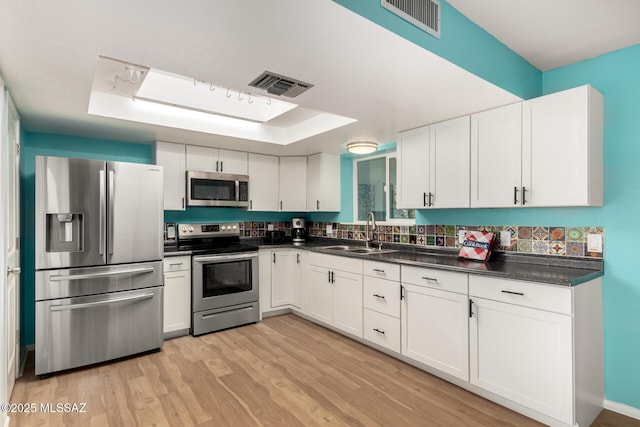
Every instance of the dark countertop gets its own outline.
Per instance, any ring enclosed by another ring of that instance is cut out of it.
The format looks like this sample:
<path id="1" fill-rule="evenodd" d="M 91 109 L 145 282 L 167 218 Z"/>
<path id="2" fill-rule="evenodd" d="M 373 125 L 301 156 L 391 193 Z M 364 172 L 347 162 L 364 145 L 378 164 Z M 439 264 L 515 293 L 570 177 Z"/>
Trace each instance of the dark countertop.
<path id="1" fill-rule="evenodd" d="M 364 246 L 363 242 L 348 240 L 340 240 L 324 238 L 317 238 L 300 245 L 295 246 L 290 242 L 285 242 L 273 244 L 264 244 L 259 239 L 254 242 L 262 249 L 297 248 L 315 252 L 381 262 L 387 262 L 405 265 L 410 265 L 510 279 L 531 281 L 564 286 L 574 286 L 604 275 L 603 259 L 596 259 L 520 254 L 494 253 L 490 262 L 483 262 L 469 261 L 458 258 L 458 249 L 441 248 L 384 244 L 383 249 L 392 249 L 397 251 L 377 254 L 360 254 L 325 248 L 329 246 L 341 245 L 356 246 Z"/>

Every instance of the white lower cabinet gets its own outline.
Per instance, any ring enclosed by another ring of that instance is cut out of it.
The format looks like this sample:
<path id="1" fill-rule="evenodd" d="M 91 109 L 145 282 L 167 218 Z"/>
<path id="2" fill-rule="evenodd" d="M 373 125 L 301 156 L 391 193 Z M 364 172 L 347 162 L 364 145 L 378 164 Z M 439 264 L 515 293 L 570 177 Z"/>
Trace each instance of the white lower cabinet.
<path id="1" fill-rule="evenodd" d="M 402 354 L 414 360 L 464 380 L 469 380 L 468 313 L 468 296 L 466 292 L 467 274 L 453 273 L 407 266 L 402 266 L 402 302 L 401 306 L 402 334 Z M 442 274 L 453 279 L 451 285 L 438 276 Z M 427 283 L 414 284 L 407 281 L 414 278 Z M 464 294 L 443 289 L 459 289 L 464 286 Z"/>
<path id="2" fill-rule="evenodd" d="M 348 258 L 315 253 L 309 253 L 308 284 L 308 289 L 306 314 L 320 321 L 357 337 L 363 338 L 363 297 L 362 260 Z"/>
<path id="3" fill-rule="evenodd" d="M 261 313 L 283 309 L 302 310 L 302 296 L 303 274 L 308 251 L 286 248 L 267 250 L 260 250 L 260 262 L 259 266 L 260 272 L 260 297 Z"/>
<path id="4" fill-rule="evenodd" d="M 177 256 L 165 258 L 163 262 L 164 278 L 164 301 L 163 330 L 164 334 L 171 336 L 176 336 L 188 333 L 191 325 L 191 256 Z"/>
<path id="5" fill-rule="evenodd" d="M 492 278 L 472 275 L 470 279 L 470 383 L 569 425 L 589 426 L 601 410 L 604 398 L 602 356 L 602 297 L 601 278 L 573 287 L 563 287 L 531 282 Z"/>

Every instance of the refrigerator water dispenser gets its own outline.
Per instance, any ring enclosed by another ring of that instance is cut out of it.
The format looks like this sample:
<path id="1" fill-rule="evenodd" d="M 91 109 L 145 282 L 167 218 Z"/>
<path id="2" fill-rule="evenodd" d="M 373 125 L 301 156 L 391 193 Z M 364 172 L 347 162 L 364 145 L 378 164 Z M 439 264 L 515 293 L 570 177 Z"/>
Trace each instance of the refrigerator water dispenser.
<path id="1" fill-rule="evenodd" d="M 46 252 L 77 252 L 83 250 L 83 214 L 71 213 L 58 213 L 54 214 L 46 214 Z"/>

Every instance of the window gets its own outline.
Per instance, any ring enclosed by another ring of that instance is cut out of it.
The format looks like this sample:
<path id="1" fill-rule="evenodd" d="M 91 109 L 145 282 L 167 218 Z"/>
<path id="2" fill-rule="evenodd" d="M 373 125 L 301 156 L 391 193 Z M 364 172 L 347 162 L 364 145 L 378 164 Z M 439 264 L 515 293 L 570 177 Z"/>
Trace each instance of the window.
<path id="1" fill-rule="evenodd" d="M 396 169 L 397 165 L 395 153 L 372 157 L 354 161 L 354 222 L 365 222 L 369 212 L 373 212 L 377 223 L 415 224 L 415 210 L 397 209 L 396 202 L 397 189 L 396 180 Z"/>

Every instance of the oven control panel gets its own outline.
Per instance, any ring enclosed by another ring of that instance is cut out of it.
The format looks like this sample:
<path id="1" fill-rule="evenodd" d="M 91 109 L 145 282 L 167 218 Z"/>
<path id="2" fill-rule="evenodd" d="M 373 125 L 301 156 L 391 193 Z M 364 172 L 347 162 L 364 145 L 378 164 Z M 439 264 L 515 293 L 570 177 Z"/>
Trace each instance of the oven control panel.
<path id="1" fill-rule="evenodd" d="M 239 223 L 235 222 L 233 223 L 218 223 L 196 224 L 178 224 L 176 228 L 180 239 L 189 238 L 203 238 L 229 236 L 240 236 L 240 230 Z"/>

